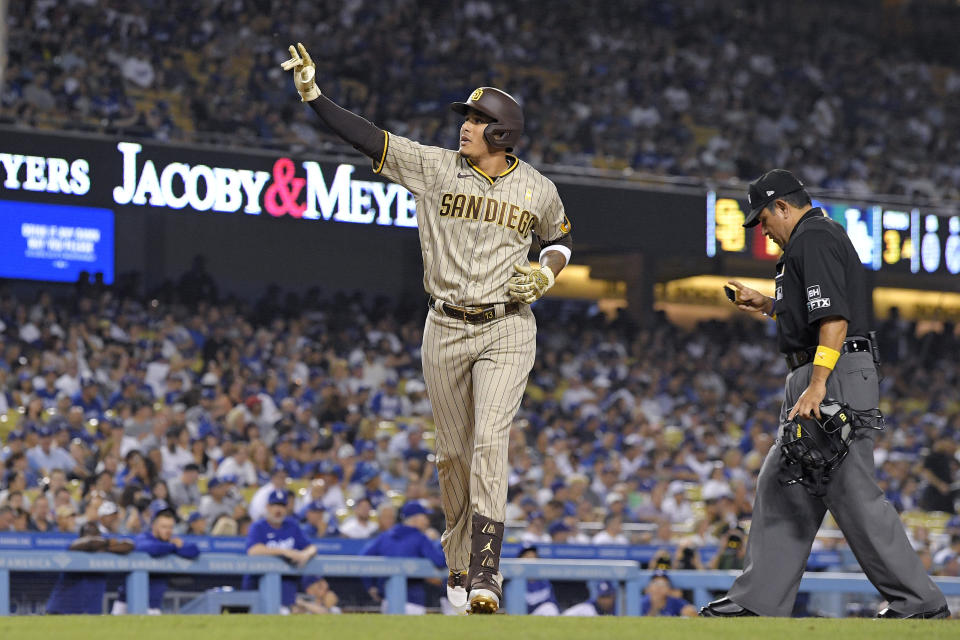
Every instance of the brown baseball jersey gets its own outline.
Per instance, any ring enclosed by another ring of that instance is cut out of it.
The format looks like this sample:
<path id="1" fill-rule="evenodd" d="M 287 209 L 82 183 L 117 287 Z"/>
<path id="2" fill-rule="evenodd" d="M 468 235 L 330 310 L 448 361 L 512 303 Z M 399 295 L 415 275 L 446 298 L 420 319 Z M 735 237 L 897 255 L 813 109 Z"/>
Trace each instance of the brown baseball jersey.
<path id="1" fill-rule="evenodd" d="M 441 300 L 460 306 L 480 306 L 510 301 L 507 285 L 515 264 L 526 264 L 532 232 L 545 241 L 555 240 L 569 232 L 569 225 L 555 185 L 531 166 L 512 155 L 507 156 L 512 163 L 500 176 L 490 177 L 456 151 L 423 145 L 400 136 L 386 134 L 384 156 L 374 166 L 374 170 L 405 187 L 414 195 L 424 268 L 424 287 L 426 292 Z"/>
<path id="2" fill-rule="evenodd" d="M 422 352 L 424 377 L 435 417 L 438 473 L 446 524 L 442 542 L 450 570 L 466 571 L 469 560 L 473 512 L 502 523 L 505 517 L 509 467 L 507 458 L 510 426 L 519 407 L 535 356 L 536 322 L 528 305 L 521 304 L 518 312 L 505 315 L 505 305 L 512 302 L 507 287 L 515 264 L 526 264 L 533 232 L 547 244 L 566 236 L 571 230 L 555 185 L 529 165 L 508 154 L 509 167 L 499 176 L 489 176 L 456 151 L 423 145 L 399 136 L 386 134 L 383 155 L 374 162 L 374 170 L 407 188 L 415 197 L 424 271 L 424 288 L 434 299 L 460 307 L 497 307 L 496 318 L 478 325 L 445 315 L 435 306 L 429 310 L 425 325 Z M 569 249 L 562 245 L 551 246 L 569 258 Z"/>

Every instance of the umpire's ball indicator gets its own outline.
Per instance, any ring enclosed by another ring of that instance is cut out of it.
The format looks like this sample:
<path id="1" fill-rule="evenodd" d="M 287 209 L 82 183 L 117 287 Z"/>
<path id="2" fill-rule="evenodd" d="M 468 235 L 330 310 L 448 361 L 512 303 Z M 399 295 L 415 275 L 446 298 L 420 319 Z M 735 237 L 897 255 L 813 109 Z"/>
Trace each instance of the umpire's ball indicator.
<path id="1" fill-rule="evenodd" d="M 353 179 L 354 165 L 340 164 L 325 176 L 320 164 L 313 161 L 301 161 L 302 175 L 291 158 L 279 158 L 273 162 L 272 172 L 176 162 L 162 164 L 140 157 L 143 145 L 121 141 L 116 147 L 122 156 L 122 174 L 119 185 L 114 187 L 112 193 L 114 202 L 119 205 L 153 206 L 178 210 L 188 207 L 199 212 L 209 211 L 258 215 L 264 212 L 275 217 L 289 216 L 302 219 L 416 228 L 415 198 L 405 188 L 390 182 Z"/>

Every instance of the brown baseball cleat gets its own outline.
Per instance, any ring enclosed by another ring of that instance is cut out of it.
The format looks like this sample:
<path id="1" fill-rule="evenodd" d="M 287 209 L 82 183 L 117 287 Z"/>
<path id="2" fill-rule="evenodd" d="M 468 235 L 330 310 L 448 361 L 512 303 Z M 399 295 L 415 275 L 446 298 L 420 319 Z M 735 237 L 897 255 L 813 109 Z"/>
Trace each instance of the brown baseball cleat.
<path id="1" fill-rule="evenodd" d="M 493 614 L 498 611 L 502 597 L 502 590 L 495 578 L 488 580 L 477 580 L 470 592 L 469 611 L 473 614 Z"/>
<path id="2" fill-rule="evenodd" d="M 499 572 L 499 566 L 504 527 L 503 523 L 495 521 L 475 513 L 472 520 L 472 547 L 467 582 L 469 593 L 469 611 L 474 614 L 492 614 L 498 611 L 502 598 L 502 578 Z"/>

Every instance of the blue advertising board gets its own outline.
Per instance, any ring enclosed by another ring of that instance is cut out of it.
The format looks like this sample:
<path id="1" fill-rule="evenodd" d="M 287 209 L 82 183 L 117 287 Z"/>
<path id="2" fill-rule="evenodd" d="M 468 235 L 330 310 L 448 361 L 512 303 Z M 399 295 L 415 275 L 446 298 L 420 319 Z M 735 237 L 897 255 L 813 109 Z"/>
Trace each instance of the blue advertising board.
<path id="1" fill-rule="evenodd" d="M 114 278 L 114 214 L 110 210 L 86 207 L 0 200 L 0 277 L 16 279 L 69 282 L 76 281 L 81 272 L 102 273 L 104 283 L 112 285 Z"/>

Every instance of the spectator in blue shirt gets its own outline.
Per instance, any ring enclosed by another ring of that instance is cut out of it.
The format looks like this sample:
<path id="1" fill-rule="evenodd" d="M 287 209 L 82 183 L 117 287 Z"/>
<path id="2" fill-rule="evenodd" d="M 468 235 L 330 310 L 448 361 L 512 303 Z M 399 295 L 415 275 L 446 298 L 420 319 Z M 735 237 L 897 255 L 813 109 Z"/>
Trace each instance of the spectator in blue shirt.
<path id="1" fill-rule="evenodd" d="M 189 514 L 185 521 L 185 535 L 203 536 L 207 534 L 208 524 L 206 518 L 198 511 L 194 511 Z"/>
<path id="2" fill-rule="evenodd" d="M 127 375 L 121 379 L 118 389 L 110 396 L 107 402 L 108 408 L 113 409 L 122 403 L 131 404 L 137 400 L 137 380 L 133 376 Z"/>
<path id="3" fill-rule="evenodd" d="M 298 567 L 303 567 L 316 555 L 317 549 L 305 536 L 296 519 L 288 515 L 288 495 L 285 490 L 276 489 L 269 494 L 267 501 L 266 516 L 251 524 L 246 541 L 246 551 L 248 555 L 278 556 Z M 290 607 L 295 603 L 300 577 L 284 576 L 282 580 L 281 603 L 281 614 L 290 614 Z M 244 576 L 243 589 L 255 589 L 259 580 L 257 576 Z"/>
<path id="4" fill-rule="evenodd" d="M 646 588 L 646 592 L 641 601 L 641 616 L 652 616 L 695 617 L 697 614 L 694 606 L 684 599 L 673 595 L 674 591 L 668 575 L 665 570 L 656 570 L 651 578 Z"/>
<path id="5" fill-rule="evenodd" d="M 385 381 L 384 389 L 376 393 L 372 398 L 370 402 L 370 408 L 373 413 L 383 419 L 392 420 L 402 416 L 406 416 L 410 414 L 410 401 L 404 396 L 399 395 L 397 391 L 398 380 L 394 377 L 390 376 Z"/>
<path id="6" fill-rule="evenodd" d="M 43 370 L 43 375 L 45 386 L 36 390 L 35 395 L 43 400 L 44 408 L 51 408 L 55 406 L 57 397 L 60 392 L 55 385 L 56 380 L 58 376 L 56 368 L 48 367 Z"/>
<path id="7" fill-rule="evenodd" d="M 39 473 L 46 473 L 56 469 L 71 471 L 75 465 L 75 461 L 70 456 L 67 451 L 53 443 L 53 435 L 50 429 L 45 427 L 41 427 L 36 430 L 39 438 L 39 444 L 27 451 L 27 458 L 33 471 Z"/>
<path id="8" fill-rule="evenodd" d="M 375 462 L 359 462 L 356 467 L 349 486 L 350 495 L 356 499 L 366 499 L 374 509 L 378 508 L 387 498 L 386 494 L 382 489 L 381 471 Z"/>
<path id="9" fill-rule="evenodd" d="M 418 459 L 422 462 L 425 462 L 431 453 L 428 447 L 423 442 L 422 428 L 418 425 L 412 425 L 407 432 L 407 445 L 402 454 L 403 459 L 408 461 L 412 458 Z"/>
<path id="10" fill-rule="evenodd" d="M 163 397 L 165 405 L 171 406 L 182 401 L 184 396 L 183 387 L 183 379 L 175 373 L 171 373 L 166 378 L 165 391 Z"/>
<path id="11" fill-rule="evenodd" d="M 91 378 L 85 378 L 82 382 L 81 391 L 73 397 L 72 404 L 81 408 L 86 419 L 101 419 L 104 409 L 103 403 L 100 397 L 99 388 L 95 380 Z"/>
<path id="12" fill-rule="evenodd" d="M 135 551 L 144 552 L 155 558 L 175 554 L 186 559 L 194 559 L 200 554 L 196 544 L 184 541 L 173 535 L 176 518 L 174 513 L 163 501 L 159 501 L 151 510 L 152 514 L 150 529 L 140 534 L 134 539 Z M 164 575 L 151 573 L 149 583 L 149 597 L 148 614 L 159 615 L 161 611 L 163 596 L 166 590 L 168 577 Z M 124 584 L 118 590 L 118 601 L 114 603 L 112 614 L 125 614 L 127 610 L 126 596 Z"/>
<path id="13" fill-rule="evenodd" d="M 275 455 L 274 468 L 284 470 L 290 478 L 298 478 L 302 477 L 304 471 L 303 466 L 299 460 L 295 457 L 292 443 L 296 439 L 291 435 L 286 435 L 279 439 L 274 446 Z"/>
<path id="14" fill-rule="evenodd" d="M 529 615 L 548 616 L 556 616 L 560 613 L 553 587 L 551 582 L 547 580 L 528 580 L 525 598 Z M 537 548 L 534 544 L 523 544 L 518 557 L 522 559 L 534 560 L 539 558 Z"/>
<path id="15" fill-rule="evenodd" d="M 305 521 L 301 528 L 306 537 L 312 539 L 338 535 L 338 528 L 334 514 L 329 514 L 321 500 L 316 500 L 307 504 L 301 512 L 300 518 Z"/>
<path id="16" fill-rule="evenodd" d="M 429 517 L 432 512 L 417 501 L 408 501 L 400 510 L 401 523 L 397 524 L 374 539 L 363 551 L 363 555 L 405 558 L 427 558 L 439 568 L 446 568 L 445 557 L 438 542 L 428 537 L 425 533 L 430 524 Z M 406 615 L 418 615 L 426 612 L 426 593 L 423 579 L 408 579 Z M 386 612 L 387 604 L 383 597 L 384 579 L 372 580 L 366 577 L 363 582 L 374 601 L 381 602 L 381 609 Z"/>
<path id="17" fill-rule="evenodd" d="M 23 478 L 23 490 L 29 487 L 34 487 L 39 484 L 40 474 L 31 468 L 27 455 L 23 453 L 12 454 L 5 462 L 6 468 L 6 476 L 5 485 L 7 489 L 11 489 L 11 474 L 14 474 L 14 478 L 18 474 L 22 474 Z"/>
<path id="18" fill-rule="evenodd" d="M 22 431 L 16 430 L 9 432 L 7 435 L 6 446 L 0 449 L 0 460 L 7 461 L 12 455 L 24 453 L 24 435 Z"/>
<path id="19" fill-rule="evenodd" d="M 92 445 L 96 442 L 96 438 L 88 432 L 85 422 L 86 418 L 83 408 L 79 406 L 71 406 L 67 413 L 66 420 L 57 420 L 54 428 L 54 421 L 47 425 L 50 428 L 55 431 L 55 437 L 59 432 L 66 431 L 68 440 L 79 439 L 88 445 Z"/>

